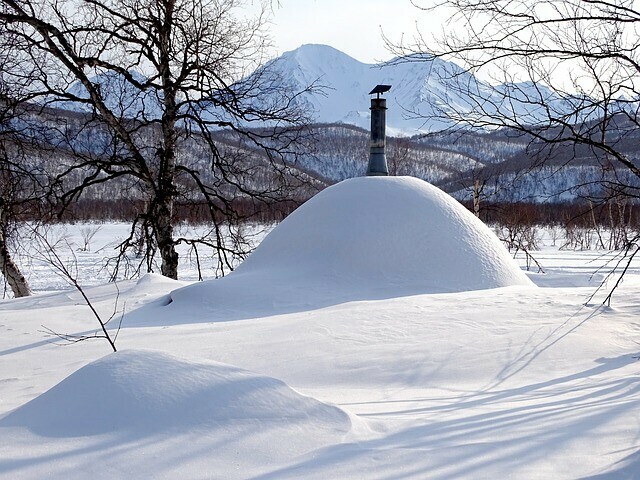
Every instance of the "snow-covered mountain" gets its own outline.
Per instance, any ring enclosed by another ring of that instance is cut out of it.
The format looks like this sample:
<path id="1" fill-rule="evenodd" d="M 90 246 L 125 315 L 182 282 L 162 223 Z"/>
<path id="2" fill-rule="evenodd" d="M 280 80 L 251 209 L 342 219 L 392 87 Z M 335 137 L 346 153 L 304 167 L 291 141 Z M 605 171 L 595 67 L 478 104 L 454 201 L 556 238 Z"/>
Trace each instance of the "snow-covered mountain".
<path id="1" fill-rule="evenodd" d="M 423 131 L 436 131 L 452 125 L 452 121 L 443 117 L 442 111 L 456 112 L 456 116 L 470 112 L 481 103 L 483 111 L 490 115 L 498 109 L 505 110 L 524 119 L 529 123 L 535 123 L 546 115 L 540 104 L 553 104 L 555 109 L 561 109 L 562 102 L 543 86 L 523 83 L 494 86 L 484 83 L 454 63 L 425 56 L 415 56 L 404 59 L 396 59 L 384 64 L 368 64 L 360 62 L 332 47 L 324 45 L 308 44 L 286 53 L 271 62 L 270 67 L 278 71 L 281 77 L 290 79 L 292 87 L 299 90 L 313 84 L 323 88 L 321 92 L 312 92 L 305 95 L 305 100 L 313 112 L 315 121 L 323 123 L 343 122 L 369 129 L 369 92 L 376 84 L 389 84 L 393 87 L 385 96 L 387 100 L 387 126 L 390 134 L 413 134 Z M 505 102 L 505 92 L 509 92 L 509 103 Z"/>
<path id="2" fill-rule="evenodd" d="M 315 120 L 322 123 L 341 122 L 357 125 L 369 129 L 369 91 L 378 84 L 391 84 L 393 89 L 385 95 L 387 99 L 387 124 L 391 134 L 395 130 L 407 132 L 437 128 L 435 122 L 419 118 L 408 119 L 416 110 L 425 114 L 430 113 L 429 102 L 446 95 L 438 79 L 438 71 L 459 67 L 442 61 L 406 63 L 380 65 L 363 63 L 330 46 L 309 44 L 285 53 L 273 61 L 272 68 L 276 68 L 284 78 L 290 79 L 292 88 L 300 89 L 313 83 L 323 91 L 306 94 L 305 99 L 313 110 Z"/>

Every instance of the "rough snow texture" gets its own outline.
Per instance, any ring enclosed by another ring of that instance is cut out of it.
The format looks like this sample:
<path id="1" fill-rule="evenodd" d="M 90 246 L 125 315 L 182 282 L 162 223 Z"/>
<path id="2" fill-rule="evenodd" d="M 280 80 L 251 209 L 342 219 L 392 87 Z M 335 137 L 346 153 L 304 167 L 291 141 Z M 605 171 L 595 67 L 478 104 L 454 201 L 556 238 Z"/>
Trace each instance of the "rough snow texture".
<path id="1" fill-rule="evenodd" d="M 0 427 L 23 427 L 41 436 L 56 437 L 70 437 L 103 434 L 115 431 L 153 432 L 176 428 L 183 430 L 233 424 L 244 421 L 273 422 L 284 422 L 292 426 L 312 425 L 316 428 L 346 433 L 350 427 L 349 416 L 341 410 L 295 392 L 280 380 L 252 373 L 239 368 L 214 362 L 196 363 L 154 351 L 126 351 L 112 354 L 85 366 L 43 394 L 19 408 L 0 421 Z"/>
<path id="2" fill-rule="evenodd" d="M 193 316 L 208 315 L 208 319 L 233 319 L 322 307 L 355 300 L 376 299 L 427 293 L 445 293 L 532 284 L 491 231 L 453 198 L 424 181 L 410 177 L 364 177 L 344 181 L 325 190 L 298 209 L 269 234 L 250 257 L 226 278 L 201 283 L 172 292 L 170 311 L 193 306 Z"/>

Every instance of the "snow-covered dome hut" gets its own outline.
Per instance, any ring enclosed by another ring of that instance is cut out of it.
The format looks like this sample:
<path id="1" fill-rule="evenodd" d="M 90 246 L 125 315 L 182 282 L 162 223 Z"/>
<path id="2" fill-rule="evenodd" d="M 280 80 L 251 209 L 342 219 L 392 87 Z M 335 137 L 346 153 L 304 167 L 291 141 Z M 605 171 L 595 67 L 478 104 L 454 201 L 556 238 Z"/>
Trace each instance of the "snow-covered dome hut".
<path id="1" fill-rule="evenodd" d="M 444 293 L 533 284 L 515 263 L 493 232 L 450 196 L 425 181 L 409 177 L 363 177 L 343 181 L 322 191 L 290 215 L 268 235 L 249 258 L 227 277 L 203 282 L 173 291 L 169 308 L 189 308 L 195 316 L 213 319 L 245 318 L 304 310 L 350 301 L 386 298 L 428 293 Z"/>
<path id="2" fill-rule="evenodd" d="M 298 209 L 269 234 L 255 251 L 237 270 L 237 274 L 271 274 L 281 278 L 322 278 L 380 288 L 405 285 L 426 292 L 452 292 L 532 284 L 515 263 L 494 233 L 453 198 L 425 181 L 411 177 L 362 177 L 344 181 L 324 190 Z"/>

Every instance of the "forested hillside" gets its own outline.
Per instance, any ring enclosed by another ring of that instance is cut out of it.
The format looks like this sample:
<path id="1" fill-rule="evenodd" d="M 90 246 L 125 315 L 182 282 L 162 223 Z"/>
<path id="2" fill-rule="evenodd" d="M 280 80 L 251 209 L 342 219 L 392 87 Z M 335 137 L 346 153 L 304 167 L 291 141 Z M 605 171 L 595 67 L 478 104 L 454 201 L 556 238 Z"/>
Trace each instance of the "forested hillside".
<path id="1" fill-rule="evenodd" d="M 387 159 L 390 175 L 410 175 L 429 181 L 464 202 L 472 200 L 474 185 L 481 184 L 480 201 L 494 203 L 563 203 L 608 196 L 607 185 L 613 181 L 634 186 L 634 180 L 628 171 L 617 169 L 584 147 L 560 146 L 547 151 L 530 137 L 505 130 L 491 133 L 467 132 L 427 134 L 410 137 L 387 137 Z M 237 170 L 242 177 L 233 181 L 217 178 L 211 166 L 211 156 L 204 144 L 205 140 L 196 136 L 189 139 L 189 146 L 180 151 L 180 162 L 203 174 L 198 179 L 205 184 L 215 184 L 234 198 L 235 207 L 250 217 L 277 220 L 326 186 L 346 179 L 364 175 L 368 160 L 369 132 L 352 124 L 314 124 L 307 129 L 305 142 L 281 161 L 281 168 L 274 170 L 264 150 L 257 149 L 232 131 L 222 130 L 211 133 L 223 158 L 231 158 L 240 165 Z M 87 176 L 100 175 L 87 159 L 110 154 L 110 138 L 100 125 L 88 124 L 85 113 L 58 109 L 39 109 L 30 116 L 31 128 L 37 123 L 42 130 L 41 143 L 31 146 L 29 156 L 31 166 L 52 176 L 61 175 L 65 183 L 59 189 L 69 192 L 65 198 L 71 199 L 64 217 L 83 219 L 129 219 L 143 208 L 145 200 L 134 179 L 124 176 L 116 181 L 94 182 L 87 189 L 80 188 Z M 206 218 L 197 195 L 191 190 L 192 179 L 187 175 L 178 175 L 177 182 L 179 195 L 177 213 L 182 218 L 197 221 Z M 275 188 L 272 202 L 254 202 L 238 188 L 238 184 L 255 189 L 264 189 L 285 179 Z M 618 137 L 612 131 L 611 138 L 633 158 L 637 157 L 635 139 L 627 135 Z M 147 128 L 141 135 L 154 136 L 153 128 Z M 84 161 L 85 167 L 75 168 Z"/>

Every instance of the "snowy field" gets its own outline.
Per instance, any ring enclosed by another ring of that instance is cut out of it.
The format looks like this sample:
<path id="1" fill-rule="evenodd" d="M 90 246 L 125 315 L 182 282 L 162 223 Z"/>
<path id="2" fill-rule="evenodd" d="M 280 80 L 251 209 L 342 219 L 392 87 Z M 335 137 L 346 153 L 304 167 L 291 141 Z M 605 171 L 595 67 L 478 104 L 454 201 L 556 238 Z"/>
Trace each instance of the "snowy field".
<path id="1" fill-rule="evenodd" d="M 617 253 L 562 251 L 548 244 L 534 254 L 547 273 L 513 273 L 505 263 L 497 277 L 465 275 L 465 268 L 478 260 L 475 250 L 422 230 L 402 231 L 417 209 L 391 227 L 367 217 L 355 222 L 342 197 L 339 210 L 325 197 L 295 219 L 278 227 L 240 269 L 224 279 L 193 283 L 197 275 L 184 254 L 185 281 L 176 282 L 154 274 L 118 283 L 119 295 L 100 266 L 110 244 L 126 232 L 126 225 L 105 225 L 95 236 L 88 251 L 69 254 L 93 303 L 106 318 L 115 310 L 125 312 L 114 355 L 106 341 L 95 340 L 63 345 L 42 329 L 69 334 L 91 334 L 98 326 L 77 292 L 71 290 L 38 259 L 27 268 L 37 296 L 0 302 L 0 479 L 162 478 L 217 479 L 455 479 L 640 479 L 640 310 L 640 263 L 632 266 L 608 308 L 600 305 L 608 290 L 603 288 L 591 299 Z M 326 232 L 325 220 L 336 210 L 345 217 L 334 232 Z M 385 251 L 375 242 L 360 248 L 371 231 L 395 247 Z M 447 234 L 439 218 L 420 210 L 428 226 Z M 66 227 L 72 244 L 81 244 L 80 225 Z M 425 268 L 437 282 L 428 284 L 417 282 Z M 444 201 L 419 190 L 420 194 L 440 208 Z M 461 224 L 473 232 L 477 226 L 463 214 Z M 397 216 L 396 206 L 387 197 L 389 218 Z M 477 288 L 505 280 L 509 286 Z M 380 211 L 367 202 L 363 212 Z M 505 261 L 498 251 L 491 264 Z M 341 244 L 357 247 L 358 256 Z M 365 194 L 359 182 L 355 194 Z M 425 256 L 424 245 L 434 245 Z"/>
<path id="2" fill-rule="evenodd" d="M 56 252 L 60 259 L 82 286 L 94 286 L 108 283 L 114 271 L 114 260 L 118 252 L 118 247 L 130 234 L 131 225 L 127 223 L 78 223 L 51 225 L 44 230 L 41 236 L 44 240 L 37 238 L 31 242 L 17 246 L 17 261 L 34 291 L 40 293 L 71 289 L 71 284 L 51 263 L 57 261 L 46 253 L 47 244 L 56 246 Z M 199 258 L 193 248 L 183 244 L 176 246 L 180 256 L 179 272 L 182 279 L 189 281 L 198 281 L 198 259 L 200 263 L 203 278 L 214 277 L 217 263 L 210 249 L 202 247 L 198 250 Z M 244 232 L 247 241 L 255 247 L 274 225 L 248 225 Z M 175 231 L 176 236 L 196 238 L 205 234 L 208 230 L 206 226 L 178 225 Z M 131 278 L 134 269 L 141 262 L 133 255 L 128 255 L 128 271 L 124 261 L 118 275 L 119 280 Z M 24 237 L 33 237 L 28 228 L 24 228 Z M 4 286 L 5 298 L 8 293 L 8 286 Z M 157 263 L 154 270 L 160 272 L 160 267 Z"/>

